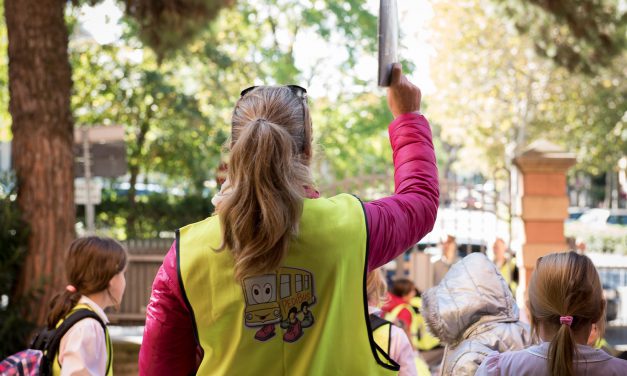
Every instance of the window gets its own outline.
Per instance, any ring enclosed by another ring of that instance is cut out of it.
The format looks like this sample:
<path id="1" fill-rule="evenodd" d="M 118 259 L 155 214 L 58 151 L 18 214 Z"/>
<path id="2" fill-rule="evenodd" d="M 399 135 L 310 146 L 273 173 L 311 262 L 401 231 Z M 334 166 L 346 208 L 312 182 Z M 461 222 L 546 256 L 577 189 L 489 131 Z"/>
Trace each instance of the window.
<path id="1" fill-rule="evenodd" d="M 607 222 L 610 224 L 625 225 L 627 225 L 627 215 L 610 215 L 608 218 Z"/>
<path id="2" fill-rule="evenodd" d="M 309 275 L 305 275 L 304 278 L 304 286 L 305 290 L 308 290 L 309 288 Z"/>
<path id="3" fill-rule="evenodd" d="M 284 298 L 290 296 L 290 275 L 286 274 L 282 274 L 281 277 L 281 298 Z"/>
<path id="4" fill-rule="evenodd" d="M 295 286 L 296 292 L 300 292 L 303 290 L 302 287 L 302 275 L 299 274 L 295 276 Z"/>

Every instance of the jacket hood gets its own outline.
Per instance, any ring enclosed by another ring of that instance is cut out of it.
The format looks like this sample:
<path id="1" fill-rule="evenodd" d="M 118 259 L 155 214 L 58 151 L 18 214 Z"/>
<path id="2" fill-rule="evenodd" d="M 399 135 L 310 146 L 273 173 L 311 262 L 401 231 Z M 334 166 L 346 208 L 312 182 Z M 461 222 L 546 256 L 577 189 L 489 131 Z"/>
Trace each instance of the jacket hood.
<path id="1" fill-rule="evenodd" d="M 425 319 L 432 333 L 445 343 L 451 344 L 462 340 L 465 332 L 477 324 L 496 321 L 505 322 L 513 322 L 518 321 L 519 313 L 517 305 L 505 281 L 493 263 L 483 253 L 472 253 L 453 265 L 440 283 L 423 294 L 423 311 Z"/>

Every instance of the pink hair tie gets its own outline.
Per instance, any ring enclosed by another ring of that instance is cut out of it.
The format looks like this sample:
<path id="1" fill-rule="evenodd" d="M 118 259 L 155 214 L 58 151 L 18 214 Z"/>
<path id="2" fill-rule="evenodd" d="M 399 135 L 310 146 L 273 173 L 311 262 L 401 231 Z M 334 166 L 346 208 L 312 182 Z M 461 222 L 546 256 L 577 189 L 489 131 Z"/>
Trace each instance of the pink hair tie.
<path id="1" fill-rule="evenodd" d="M 573 321 L 573 317 L 571 316 L 560 316 L 560 324 L 562 325 L 566 325 L 570 327 Z"/>
<path id="2" fill-rule="evenodd" d="M 66 288 L 66 290 L 72 293 L 78 292 L 77 291 L 77 290 L 75 286 L 71 285 L 67 285 Z"/>

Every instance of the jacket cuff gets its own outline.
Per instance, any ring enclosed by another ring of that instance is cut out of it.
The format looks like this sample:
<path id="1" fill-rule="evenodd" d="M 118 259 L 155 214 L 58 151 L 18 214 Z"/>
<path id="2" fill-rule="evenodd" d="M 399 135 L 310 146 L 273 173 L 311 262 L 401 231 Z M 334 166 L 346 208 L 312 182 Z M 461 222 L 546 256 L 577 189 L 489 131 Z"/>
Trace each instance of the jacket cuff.
<path id="1" fill-rule="evenodd" d="M 402 124 L 408 122 L 415 122 L 424 121 L 427 119 L 419 112 L 412 112 L 410 113 L 405 113 L 400 115 L 393 120 L 390 124 L 388 129 L 390 133 L 391 132 Z"/>

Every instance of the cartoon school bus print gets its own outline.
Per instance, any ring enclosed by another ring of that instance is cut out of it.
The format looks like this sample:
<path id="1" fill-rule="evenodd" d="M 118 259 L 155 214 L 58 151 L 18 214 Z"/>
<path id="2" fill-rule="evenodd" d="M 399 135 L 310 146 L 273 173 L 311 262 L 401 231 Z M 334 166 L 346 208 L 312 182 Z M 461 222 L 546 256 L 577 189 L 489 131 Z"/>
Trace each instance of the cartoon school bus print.
<path id="1" fill-rule="evenodd" d="M 313 276 L 311 272 L 302 269 L 286 267 L 280 267 L 276 272 L 247 278 L 242 282 L 245 299 L 245 325 L 252 328 L 261 327 L 255 335 L 255 339 L 265 341 L 275 336 L 275 324 L 279 323 L 282 329 L 287 329 L 282 339 L 287 342 L 293 342 L 299 339 L 303 334 L 303 329 L 311 326 L 314 322 L 314 318 L 310 308 L 316 301 Z"/>

